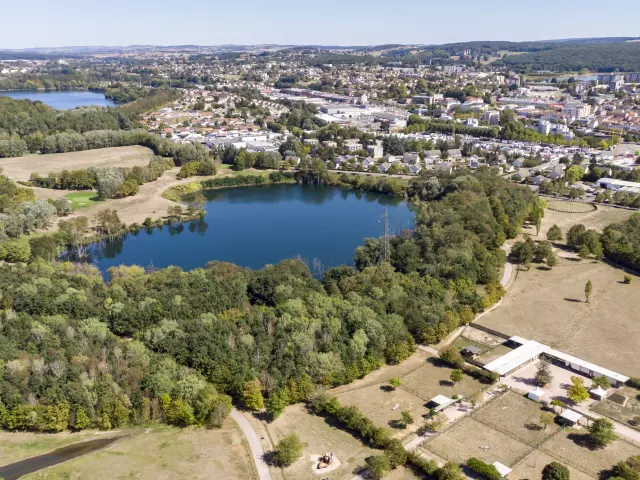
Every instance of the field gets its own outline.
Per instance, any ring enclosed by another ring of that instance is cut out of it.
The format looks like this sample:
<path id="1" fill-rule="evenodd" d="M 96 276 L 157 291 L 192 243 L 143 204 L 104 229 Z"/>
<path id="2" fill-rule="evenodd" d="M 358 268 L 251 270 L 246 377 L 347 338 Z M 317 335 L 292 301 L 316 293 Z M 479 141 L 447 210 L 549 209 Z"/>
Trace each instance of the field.
<path id="1" fill-rule="evenodd" d="M 629 422 L 635 422 L 634 418 L 640 417 L 640 391 L 634 389 L 630 387 L 624 387 L 615 391 L 617 393 L 628 397 L 627 404 L 623 407 L 619 404 L 607 399 L 603 401 L 594 404 L 591 409 L 600 414 L 640 430 L 640 425 Z"/>
<path id="2" fill-rule="evenodd" d="M 577 213 L 567 213 L 546 209 L 545 214 L 539 236 L 532 235 L 535 240 L 542 239 L 546 239 L 546 234 L 549 228 L 554 224 L 558 225 L 561 229 L 564 235 L 571 226 L 581 223 L 588 229 L 595 229 L 600 231 L 607 225 L 623 221 L 630 217 L 636 211 L 604 206 L 598 206 L 597 210 L 592 210 L 589 205 L 584 205 L 574 202 L 566 202 L 549 199 L 545 199 L 553 208 L 570 211 L 575 211 L 581 208 L 589 207 L 588 211 Z"/>
<path id="3" fill-rule="evenodd" d="M 365 446 L 351 434 L 328 423 L 324 418 L 308 413 L 303 405 L 297 404 L 288 407 L 280 417 L 268 425 L 268 431 L 272 441 L 276 443 L 287 434 L 293 432 L 297 433 L 301 440 L 305 445 L 302 458 L 286 469 L 286 478 L 299 480 L 323 478 L 328 475 L 318 476 L 313 469 L 317 463 L 311 457 L 331 452 L 340 462 L 340 467 L 331 472 L 330 479 L 353 479 L 353 470 L 364 465 L 364 458 L 381 452 Z M 405 476 L 400 478 L 413 478 Z"/>
<path id="4" fill-rule="evenodd" d="M 525 444 L 516 440 L 505 434 L 487 427 L 486 425 L 469 417 L 459 420 L 453 427 L 429 442 L 426 448 L 446 460 L 465 464 L 470 457 L 475 457 L 489 463 L 497 461 L 511 467 L 531 452 L 532 448 Z"/>
<path id="5" fill-rule="evenodd" d="M 402 387 L 424 399 L 429 400 L 439 394 L 447 396 L 450 398 L 454 395 L 458 395 L 468 399 L 475 393 L 479 391 L 486 386 L 468 375 L 464 375 L 463 380 L 454 385 L 449 380 L 452 370 L 451 368 L 436 361 L 432 363 L 428 361 L 424 367 L 402 378 Z"/>
<path id="6" fill-rule="evenodd" d="M 256 479 L 257 475 L 246 445 L 240 432 L 232 421 L 228 420 L 221 430 L 158 428 L 118 441 L 105 449 L 23 477 L 26 480 L 80 479 L 89 478 L 96 480 L 129 479 L 143 480 L 148 479 L 160 480 L 194 478 Z"/>
<path id="7" fill-rule="evenodd" d="M 84 191 L 82 192 L 75 192 L 66 194 L 65 197 L 71 201 L 73 210 L 88 208 L 95 205 L 99 203 L 100 201 L 97 196 L 97 192 L 93 191 Z"/>
<path id="8" fill-rule="evenodd" d="M 558 265 L 549 271 L 538 269 L 534 264 L 529 271 L 521 271 L 503 299 L 501 306 L 481 317 L 477 323 L 507 334 L 536 340 L 573 355 L 630 376 L 638 376 L 640 372 L 640 358 L 636 353 L 640 338 L 640 324 L 637 320 L 637 313 L 640 308 L 640 279 L 635 278 L 630 285 L 622 284 L 623 271 L 601 262 L 579 261 L 560 258 Z M 584 286 L 589 279 L 594 284 L 590 303 L 584 303 Z"/>
<path id="9" fill-rule="evenodd" d="M 561 431 L 542 446 L 540 450 L 547 454 L 552 456 L 562 463 L 573 466 L 593 477 L 597 477 L 600 472 L 604 470 L 608 470 L 620 461 L 625 460 L 630 456 L 636 455 L 640 455 L 640 448 L 634 446 L 619 439 L 605 448 L 596 450 L 590 450 L 580 444 L 585 434 L 585 430 L 579 430 L 567 429 Z"/>
<path id="10" fill-rule="evenodd" d="M 153 152 L 149 148 L 138 146 L 130 146 L 128 147 L 116 147 L 59 154 L 31 155 L 24 157 L 7 158 L 0 160 L 0 165 L 4 174 L 16 180 L 28 180 L 32 173 L 37 173 L 44 177 L 51 172 L 60 172 L 65 169 L 70 170 L 85 169 L 91 166 L 102 167 L 112 166 L 123 167 L 145 166 L 153 156 Z"/>
<path id="11" fill-rule="evenodd" d="M 65 432 L 54 435 L 19 432 L 12 432 L 0 431 L 0 465 L 5 465 L 26 458 L 39 455 L 80 441 L 101 438 L 105 436 L 94 432 L 87 432 L 75 433 Z"/>
<path id="12" fill-rule="evenodd" d="M 549 209 L 554 210 L 558 210 L 562 212 L 560 213 L 568 212 L 576 214 L 582 214 L 591 212 L 596 210 L 595 206 L 591 204 L 579 202 L 570 202 L 559 200 L 553 200 L 549 199 L 547 202 Z"/>
<path id="13" fill-rule="evenodd" d="M 536 479 L 541 478 L 542 471 L 545 466 L 555 460 L 554 458 L 538 450 L 536 450 L 517 464 L 509 476 L 509 478 L 513 480 L 526 479 Z M 569 468 L 571 480 L 590 480 L 594 478 L 577 469 L 569 465 L 565 465 Z"/>
<path id="14" fill-rule="evenodd" d="M 534 447 L 546 440 L 560 428 L 555 425 L 551 425 L 544 428 L 540 422 L 540 415 L 543 411 L 540 404 L 527 399 L 517 393 L 508 392 L 495 400 L 490 402 L 472 414 L 473 419 L 513 437 L 522 442 Z"/>

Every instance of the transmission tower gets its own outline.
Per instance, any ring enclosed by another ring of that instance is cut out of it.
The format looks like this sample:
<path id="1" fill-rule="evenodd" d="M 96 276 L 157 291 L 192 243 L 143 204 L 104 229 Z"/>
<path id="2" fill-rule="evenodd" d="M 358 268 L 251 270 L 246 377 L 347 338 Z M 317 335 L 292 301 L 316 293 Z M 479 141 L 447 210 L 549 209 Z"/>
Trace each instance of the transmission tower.
<path id="1" fill-rule="evenodd" d="M 382 215 L 383 222 L 383 233 L 382 237 L 383 243 L 383 258 L 384 262 L 389 263 L 390 261 L 390 242 L 389 227 L 388 210 L 386 207 Z"/>

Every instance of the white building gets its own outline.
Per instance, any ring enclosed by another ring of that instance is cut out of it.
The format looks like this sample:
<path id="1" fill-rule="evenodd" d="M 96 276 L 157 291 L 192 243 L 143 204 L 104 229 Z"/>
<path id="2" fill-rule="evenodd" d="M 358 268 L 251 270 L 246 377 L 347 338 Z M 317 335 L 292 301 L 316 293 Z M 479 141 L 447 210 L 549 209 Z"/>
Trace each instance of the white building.
<path id="1" fill-rule="evenodd" d="M 367 146 L 367 150 L 368 154 L 372 156 L 374 158 L 382 158 L 384 153 L 382 145 L 376 145 L 378 144 L 374 145 L 369 145 Z"/>

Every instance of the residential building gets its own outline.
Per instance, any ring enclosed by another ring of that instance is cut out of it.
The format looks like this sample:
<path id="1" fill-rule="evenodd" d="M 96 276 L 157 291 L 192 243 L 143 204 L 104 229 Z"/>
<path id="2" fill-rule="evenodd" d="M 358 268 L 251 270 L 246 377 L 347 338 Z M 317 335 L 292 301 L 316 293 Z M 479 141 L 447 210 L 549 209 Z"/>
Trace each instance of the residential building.
<path id="1" fill-rule="evenodd" d="M 374 158 L 382 158 L 384 154 L 383 145 L 379 145 L 375 144 L 377 145 L 369 145 L 367 146 L 367 150 L 368 154 Z"/>

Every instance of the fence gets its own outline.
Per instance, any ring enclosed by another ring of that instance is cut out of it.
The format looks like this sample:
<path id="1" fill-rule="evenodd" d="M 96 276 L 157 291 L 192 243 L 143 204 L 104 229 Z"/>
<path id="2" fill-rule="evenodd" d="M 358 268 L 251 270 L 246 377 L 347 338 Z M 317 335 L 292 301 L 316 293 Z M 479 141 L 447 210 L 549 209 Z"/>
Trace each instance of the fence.
<path id="1" fill-rule="evenodd" d="M 469 326 L 485 332 L 499 337 L 508 340 L 512 337 L 496 330 L 494 330 L 485 326 L 474 323 L 470 323 Z"/>

